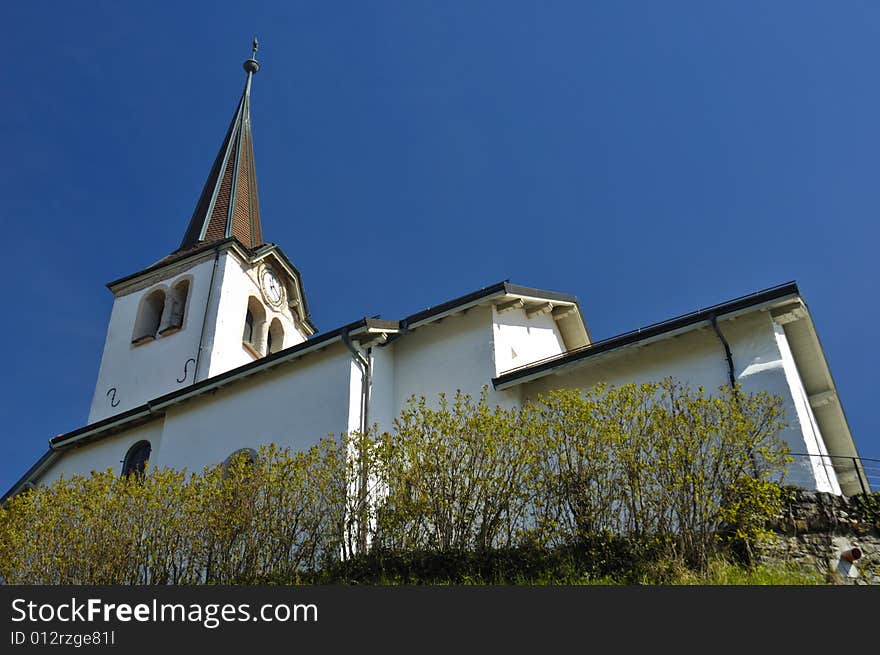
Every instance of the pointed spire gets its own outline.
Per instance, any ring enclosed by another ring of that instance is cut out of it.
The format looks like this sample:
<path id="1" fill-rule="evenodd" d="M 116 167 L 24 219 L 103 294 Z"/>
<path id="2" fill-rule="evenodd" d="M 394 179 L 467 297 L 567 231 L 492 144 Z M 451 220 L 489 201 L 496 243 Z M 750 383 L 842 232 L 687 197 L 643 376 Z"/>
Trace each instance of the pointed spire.
<path id="1" fill-rule="evenodd" d="M 247 74 L 245 88 L 209 175 L 178 251 L 186 250 L 202 243 L 218 241 L 234 235 L 241 243 L 252 249 L 263 244 L 262 238 L 250 114 L 250 95 L 252 79 L 260 67 L 256 59 L 258 43 L 254 37 L 251 57 L 242 64 Z"/>

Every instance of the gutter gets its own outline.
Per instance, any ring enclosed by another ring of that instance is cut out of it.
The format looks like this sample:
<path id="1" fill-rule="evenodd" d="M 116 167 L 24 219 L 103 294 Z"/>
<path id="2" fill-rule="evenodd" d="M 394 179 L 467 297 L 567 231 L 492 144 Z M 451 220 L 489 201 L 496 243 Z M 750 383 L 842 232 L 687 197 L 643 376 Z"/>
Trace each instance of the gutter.
<path id="1" fill-rule="evenodd" d="M 0 507 L 4 506 L 7 500 L 24 489 L 34 485 L 36 480 L 60 457 L 61 454 L 51 449 L 44 453 L 39 459 L 0 499 Z"/>
<path id="2" fill-rule="evenodd" d="M 361 371 L 361 389 L 359 429 L 362 435 L 366 434 L 367 428 L 369 424 L 368 419 L 369 395 L 371 382 L 371 357 L 368 349 L 366 356 L 359 350 L 354 345 L 351 339 L 350 330 L 346 329 L 342 333 L 340 337 L 352 355 L 353 359 Z"/>

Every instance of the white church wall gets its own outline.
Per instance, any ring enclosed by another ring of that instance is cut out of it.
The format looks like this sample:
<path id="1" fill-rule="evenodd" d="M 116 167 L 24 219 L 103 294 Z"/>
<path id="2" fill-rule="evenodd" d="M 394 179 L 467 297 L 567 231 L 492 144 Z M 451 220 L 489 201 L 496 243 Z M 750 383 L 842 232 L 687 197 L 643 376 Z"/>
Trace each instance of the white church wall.
<path id="1" fill-rule="evenodd" d="M 275 317 L 280 321 L 284 331 L 283 347 L 290 347 L 306 340 L 294 324 L 288 312 L 277 312 L 265 304 L 254 271 L 248 271 L 237 257 L 229 252 L 222 253 L 218 272 L 215 278 L 212 307 L 209 312 L 208 326 L 214 326 L 206 335 L 205 351 L 210 353 L 208 363 L 200 374 L 200 379 L 217 375 L 258 359 L 241 343 L 249 297 L 253 296 L 265 310 L 265 322 L 253 327 L 259 334 L 259 355 L 266 355 L 266 335 L 271 322 Z"/>
<path id="2" fill-rule="evenodd" d="M 565 348 L 559 329 L 551 314 L 545 314 L 529 318 L 524 308 L 513 309 L 499 313 L 493 305 L 492 312 L 494 338 L 495 376 L 505 371 L 533 363 L 542 359 L 563 353 Z"/>
<path id="3" fill-rule="evenodd" d="M 558 375 L 549 375 L 524 385 L 523 396 L 524 402 L 555 388 L 587 388 L 601 382 L 616 385 L 657 381 L 669 375 L 693 387 L 703 386 L 709 393 L 728 383 L 727 363 L 721 342 L 710 326 L 644 345 L 633 345 L 586 360 L 582 366 L 561 370 Z M 795 403 L 785 366 L 771 319 L 765 311 L 738 317 L 735 321 L 720 320 L 718 325 L 731 347 L 735 376 L 747 393 L 763 391 L 783 397 L 787 426 L 780 435 L 788 444 L 793 452 L 808 453 L 813 448 L 815 427 L 802 425 Z M 786 481 L 803 487 L 839 493 L 835 482 L 830 482 L 825 474 L 819 475 L 809 467 L 792 466 Z"/>
<path id="4" fill-rule="evenodd" d="M 92 471 L 102 471 L 108 468 L 120 475 L 125 456 L 131 446 L 142 440 L 149 440 L 154 454 L 161 449 L 163 420 L 159 419 L 133 428 L 122 433 L 76 448 L 68 449 L 40 479 L 40 484 L 50 484 L 61 476 L 69 478 L 73 475 L 89 476 Z M 151 465 L 154 459 L 151 454 Z"/>
<path id="5" fill-rule="evenodd" d="M 397 416 L 411 395 L 424 395 L 429 402 L 436 402 L 439 392 L 446 392 L 450 397 L 459 389 L 477 399 L 484 385 L 489 385 L 489 403 L 507 406 L 519 406 L 519 390 L 493 391 L 490 380 L 495 374 L 492 309 L 488 307 L 474 307 L 467 311 L 421 327 L 393 343 L 395 367 L 393 412 Z"/>
<path id="6" fill-rule="evenodd" d="M 348 405 L 346 430 L 350 433 L 358 432 L 362 429 L 363 413 L 364 408 L 363 403 L 364 399 L 363 394 L 365 380 L 362 369 L 352 358 L 349 359 L 348 396 Z"/>
<path id="7" fill-rule="evenodd" d="M 393 426 L 393 422 L 396 417 L 395 394 L 396 382 L 395 378 L 396 366 L 395 351 L 393 347 L 373 347 L 371 352 L 372 360 L 372 383 L 370 391 L 370 405 L 368 415 L 369 425 L 377 424 L 380 431 L 390 431 Z"/>
<path id="8" fill-rule="evenodd" d="M 187 360 L 196 358 L 213 259 L 200 263 L 185 271 L 134 292 L 117 297 L 114 302 L 109 323 L 102 360 L 88 419 L 92 423 L 127 410 L 193 382 L 194 363 Z M 181 329 L 139 345 L 132 344 L 135 324 L 143 299 L 160 287 L 167 292 L 183 279 L 189 279 L 190 285 Z"/>
<path id="9" fill-rule="evenodd" d="M 841 491 L 831 458 L 826 457 L 828 452 L 802 380 L 797 369 L 797 365 L 783 327 L 774 323 L 774 333 L 781 356 L 794 407 L 804 438 L 805 450 L 801 451 L 812 457 L 797 457 L 790 467 L 806 469 L 802 476 L 811 475 L 820 481 L 825 480 L 832 493 L 840 495 Z"/>
<path id="10" fill-rule="evenodd" d="M 223 461 L 233 452 L 241 448 L 259 448 L 260 444 L 275 443 L 296 450 L 306 449 L 329 433 L 337 435 L 346 430 L 349 406 L 350 355 L 343 345 L 337 344 L 325 351 L 307 354 L 303 358 L 220 388 L 215 392 L 167 409 L 162 447 L 154 460 L 156 464 L 199 470 L 206 465 L 212 465 Z"/>

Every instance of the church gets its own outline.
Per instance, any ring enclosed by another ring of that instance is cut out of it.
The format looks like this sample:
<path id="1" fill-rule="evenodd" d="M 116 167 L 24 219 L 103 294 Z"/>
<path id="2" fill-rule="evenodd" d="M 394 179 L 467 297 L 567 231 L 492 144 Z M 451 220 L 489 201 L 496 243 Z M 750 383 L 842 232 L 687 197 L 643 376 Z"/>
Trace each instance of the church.
<path id="1" fill-rule="evenodd" d="M 552 389 L 656 381 L 667 376 L 711 390 L 737 381 L 746 392 L 764 391 L 783 397 L 788 424 L 781 436 L 797 456 L 786 481 L 805 488 L 850 496 L 863 490 L 864 473 L 853 464 L 858 454 L 808 307 L 795 283 L 783 284 L 600 341 L 593 341 L 575 295 L 500 282 L 397 320 L 364 319 L 319 333 L 310 318 L 303 278 L 279 245 L 263 240 L 250 112 L 252 83 L 259 69 L 255 54 L 245 62 L 245 87 L 178 248 L 152 265 L 108 284 L 114 299 L 87 425 L 50 439 L 48 450 L 3 496 L 59 478 L 109 468 L 124 473 L 150 465 L 195 471 L 225 461 L 231 454 L 272 442 L 295 449 L 306 448 L 322 437 L 376 425 L 387 431 L 410 396 L 462 391 L 476 397 L 488 386 L 490 403 L 514 408 Z"/>

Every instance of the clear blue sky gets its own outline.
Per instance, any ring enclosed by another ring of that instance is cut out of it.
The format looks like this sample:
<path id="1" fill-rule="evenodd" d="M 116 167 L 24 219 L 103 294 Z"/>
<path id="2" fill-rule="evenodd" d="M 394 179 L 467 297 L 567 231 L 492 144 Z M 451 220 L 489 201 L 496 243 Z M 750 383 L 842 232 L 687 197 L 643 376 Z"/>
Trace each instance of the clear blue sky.
<path id="1" fill-rule="evenodd" d="M 256 33 L 263 67 L 255 79 L 252 106 L 264 236 L 281 245 L 303 274 L 313 320 L 322 331 L 376 312 L 393 319 L 507 278 L 515 283 L 577 294 L 595 339 L 601 338 L 794 279 L 809 304 L 861 455 L 880 457 L 880 419 L 876 410 L 878 238 L 880 159 L 880 8 L 871 2 L 415 2 L 249 2 L 7 2 L 2 5 L 0 216 L 5 247 L 0 261 L 7 353 L 1 384 L 0 488 L 3 492 L 46 450 L 48 437 L 85 425 L 113 297 L 103 284 L 141 269 L 177 247 L 243 85 L 242 62 Z"/>

